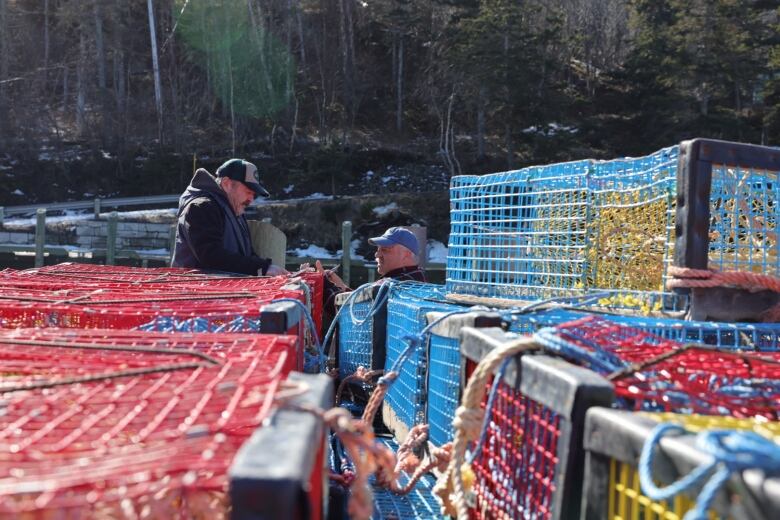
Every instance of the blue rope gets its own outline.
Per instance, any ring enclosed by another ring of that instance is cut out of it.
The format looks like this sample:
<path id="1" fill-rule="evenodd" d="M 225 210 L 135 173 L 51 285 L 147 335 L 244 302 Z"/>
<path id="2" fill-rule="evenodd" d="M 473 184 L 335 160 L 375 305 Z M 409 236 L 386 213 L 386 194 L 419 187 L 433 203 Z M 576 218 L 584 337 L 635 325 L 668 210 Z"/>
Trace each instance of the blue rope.
<path id="1" fill-rule="evenodd" d="M 494 377 L 486 406 L 486 413 L 483 422 L 479 439 L 473 452 L 469 453 L 466 460 L 471 465 L 479 454 L 483 445 L 486 441 L 488 426 L 491 420 L 493 403 L 496 395 L 498 386 L 502 380 L 507 367 L 512 358 L 509 357 L 503 360 L 499 368 L 499 372 Z"/>
<path id="2" fill-rule="evenodd" d="M 374 316 L 379 310 L 383 301 L 377 304 L 379 297 L 384 294 L 381 287 L 377 294 L 377 298 L 373 301 L 366 318 L 362 321 L 355 318 L 352 309 L 352 305 L 358 294 L 374 286 L 375 283 L 367 283 L 362 285 L 350 293 L 347 299 L 339 309 L 331 322 L 322 342 L 323 345 L 330 345 L 331 340 L 340 316 L 344 309 L 348 307 L 350 311 L 350 316 L 353 323 L 359 326 L 366 322 L 369 318 Z M 388 280 L 381 285 L 391 285 L 394 281 Z"/>
<path id="3" fill-rule="evenodd" d="M 299 300 L 292 298 L 280 298 L 271 301 L 271 303 L 286 302 L 291 302 L 296 304 L 302 311 L 314 341 L 318 359 L 316 362 L 319 373 L 325 373 L 326 359 L 327 359 L 322 348 L 313 318 L 312 318 L 311 314 L 304 304 Z"/>
<path id="4" fill-rule="evenodd" d="M 780 474 L 780 446 L 762 436 L 750 431 L 720 430 L 705 431 L 698 434 L 696 440 L 696 447 L 713 457 L 711 461 L 701 464 L 690 473 L 664 488 L 656 487 L 652 477 L 652 466 L 655 447 L 665 433 L 673 431 L 680 432 L 687 431 L 681 426 L 670 423 L 663 423 L 654 428 L 643 447 L 639 462 L 639 470 L 640 482 L 643 493 L 653 500 L 667 500 L 692 488 L 711 474 L 697 497 L 695 507 L 685 515 L 684 520 L 705 520 L 709 518 L 707 511 L 721 486 L 728 481 L 733 472 L 756 468 L 770 474 Z"/>
<path id="5" fill-rule="evenodd" d="M 548 349 L 558 354 L 583 364 L 602 374 L 612 373 L 625 367 L 626 365 L 619 357 L 595 344 L 591 345 L 592 351 L 585 350 L 580 346 L 566 340 L 562 338 L 554 327 L 545 327 L 534 333 L 533 338 L 538 342 Z"/>

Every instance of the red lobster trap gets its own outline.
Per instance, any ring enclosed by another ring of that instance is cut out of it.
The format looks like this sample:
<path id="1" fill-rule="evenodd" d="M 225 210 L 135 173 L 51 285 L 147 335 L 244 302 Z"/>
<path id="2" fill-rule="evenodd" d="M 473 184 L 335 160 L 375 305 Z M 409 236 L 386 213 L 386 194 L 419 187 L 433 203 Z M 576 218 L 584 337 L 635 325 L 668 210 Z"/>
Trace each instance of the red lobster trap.
<path id="1" fill-rule="evenodd" d="M 0 331 L 0 358 L 2 409 L 0 416 L 0 515 L 11 518 L 94 517 L 217 518 L 227 516 L 227 471 L 238 449 L 269 415 L 294 361 L 294 337 L 238 334 L 168 334 L 122 331 L 31 330 Z"/>
<path id="2" fill-rule="evenodd" d="M 217 321 L 238 317 L 256 318 L 260 305 L 282 298 L 294 298 L 309 306 L 317 331 L 321 330 L 323 281 L 321 274 L 304 273 L 293 279 L 285 277 L 252 277 L 217 274 L 182 268 L 161 268 L 155 269 L 66 263 L 22 271 L 8 270 L 0 271 L 0 327 L 7 328 L 38 326 L 53 326 L 73 328 L 134 328 L 161 316 L 183 320 L 200 317 Z"/>
<path id="3" fill-rule="evenodd" d="M 728 351 L 694 343 L 686 344 L 666 339 L 597 317 L 591 316 L 537 332 L 533 337 L 545 348 L 573 362 L 598 372 L 613 383 L 619 407 L 625 409 L 749 417 L 762 417 L 769 420 L 780 420 L 780 353 Z"/>

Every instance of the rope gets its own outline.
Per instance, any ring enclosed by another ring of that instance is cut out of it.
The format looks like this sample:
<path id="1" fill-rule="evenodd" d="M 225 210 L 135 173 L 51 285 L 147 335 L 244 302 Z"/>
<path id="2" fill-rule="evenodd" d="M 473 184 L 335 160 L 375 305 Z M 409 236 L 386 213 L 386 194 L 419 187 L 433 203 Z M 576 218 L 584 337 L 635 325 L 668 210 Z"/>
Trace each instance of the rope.
<path id="1" fill-rule="evenodd" d="M 652 468 L 655 446 L 659 444 L 663 435 L 668 432 L 685 432 L 684 427 L 671 423 L 662 423 L 654 428 L 643 447 L 639 462 L 639 470 L 640 482 L 643 493 L 653 500 L 666 500 L 692 489 L 709 475 L 696 500 L 696 506 L 685 515 L 684 520 L 707 520 L 709 516 L 708 511 L 719 489 L 731 478 L 732 473 L 749 469 L 760 469 L 769 474 L 780 474 L 780 446 L 762 436 L 750 431 L 720 430 L 712 430 L 699 433 L 696 438 L 696 447 L 711 456 L 712 460 L 699 465 L 692 472 L 666 487 L 661 488 L 656 486 L 652 477 Z"/>
<path id="2" fill-rule="evenodd" d="M 464 392 L 461 406 L 456 411 L 456 416 L 453 422 L 455 434 L 452 446 L 452 455 L 446 471 L 437 482 L 434 491 L 442 503 L 442 515 L 456 516 L 458 520 L 465 520 L 469 518 L 463 475 L 468 467 L 464 462 L 468 442 L 477 440 L 480 435 L 485 414 L 480 405 L 484 396 L 487 379 L 506 358 L 522 353 L 537 350 L 541 347 L 533 338 L 526 337 L 506 344 L 489 352 L 478 364 L 471 377 Z"/>
<path id="3" fill-rule="evenodd" d="M 374 377 L 381 376 L 384 372 L 384 370 L 369 370 L 362 366 L 359 366 L 355 373 L 344 378 L 339 385 L 336 393 L 335 400 L 337 406 L 341 401 L 341 396 L 348 383 L 352 381 L 358 381 L 367 384 L 372 384 L 371 381 Z"/>
<path id="4" fill-rule="evenodd" d="M 313 339 L 318 358 L 318 366 L 320 374 L 325 372 L 325 364 L 327 359 L 322 348 L 313 318 L 308 308 L 299 300 L 292 298 L 280 298 L 271 301 L 271 303 L 290 302 L 301 308 L 310 332 Z"/>
<path id="5" fill-rule="evenodd" d="M 667 281 L 667 287 L 671 289 L 678 288 L 701 288 L 724 287 L 728 286 L 752 291 L 765 290 L 780 292 L 780 278 L 757 273 L 738 271 L 719 271 L 711 269 L 696 269 L 674 266 L 669 266 L 668 272 L 673 278 Z"/>

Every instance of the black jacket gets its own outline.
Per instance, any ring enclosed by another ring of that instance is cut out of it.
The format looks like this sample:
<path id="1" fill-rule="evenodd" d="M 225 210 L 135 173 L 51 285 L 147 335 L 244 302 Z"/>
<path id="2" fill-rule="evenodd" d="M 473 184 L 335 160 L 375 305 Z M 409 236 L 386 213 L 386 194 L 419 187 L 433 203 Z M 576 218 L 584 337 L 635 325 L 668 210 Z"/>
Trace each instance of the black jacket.
<path id="1" fill-rule="evenodd" d="M 231 207 L 225 193 L 210 173 L 204 169 L 198 169 L 192 179 L 190 184 L 180 198 L 179 203 L 175 250 L 172 260 L 172 266 L 211 269 L 230 272 L 256 275 L 260 269 L 264 275 L 271 263 L 270 259 L 257 257 L 252 247 L 247 221 L 244 216 L 236 216 Z"/>

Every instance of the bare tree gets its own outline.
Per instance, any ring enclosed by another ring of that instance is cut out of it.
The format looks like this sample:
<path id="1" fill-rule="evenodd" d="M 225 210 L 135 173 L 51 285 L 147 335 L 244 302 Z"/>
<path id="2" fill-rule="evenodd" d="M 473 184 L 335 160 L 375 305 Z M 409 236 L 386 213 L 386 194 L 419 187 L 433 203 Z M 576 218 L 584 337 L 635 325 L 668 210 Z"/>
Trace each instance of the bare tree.
<path id="1" fill-rule="evenodd" d="M 163 109 L 161 85 L 159 67 L 154 12 L 152 0 L 147 0 L 147 5 L 151 45 L 154 81 L 155 101 L 158 123 L 158 141 L 161 146 L 163 143 Z"/>

